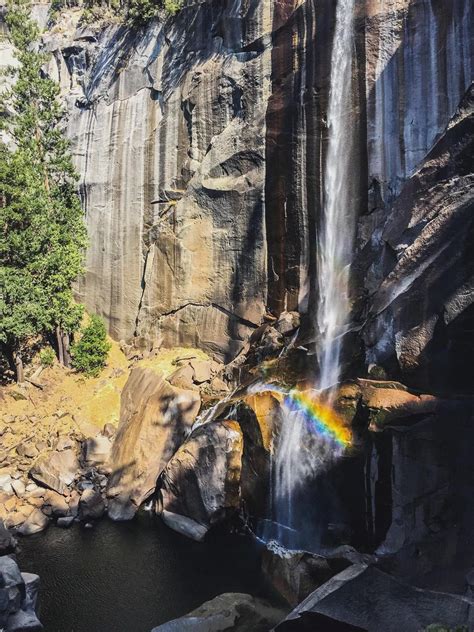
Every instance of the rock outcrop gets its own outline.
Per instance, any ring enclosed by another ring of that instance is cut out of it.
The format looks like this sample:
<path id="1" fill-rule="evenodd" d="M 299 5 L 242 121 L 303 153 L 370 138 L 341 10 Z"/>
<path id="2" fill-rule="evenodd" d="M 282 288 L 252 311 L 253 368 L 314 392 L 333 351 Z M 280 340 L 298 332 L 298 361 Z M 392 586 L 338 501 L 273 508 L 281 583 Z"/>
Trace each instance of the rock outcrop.
<path id="1" fill-rule="evenodd" d="M 265 601 L 247 594 L 231 593 L 224 593 L 205 603 L 185 616 L 154 628 L 151 632 L 182 632 L 186 631 L 203 632 L 223 632 L 230 629 L 236 632 L 267 632 L 284 617 L 284 611 L 271 605 Z"/>
<path id="2" fill-rule="evenodd" d="M 195 429 L 169 462 L 163 472 L 160 483 L 160 509 L 163 520 L 172 528 L 196 540 L 202 540 L 209 529 L 239 509 L 241 500 L 240 490 L 243 446 L 242 432 L 238 423 L 234 421 L 225 421 L 205 424 Z"/>
<path id="3" fill-rule="evenodd" d="M 149 368 L 137 368 L 132 371 L 122 394 L 120 421 L 112 448 L 108 465 L 110 472 L 107 494 L 109 501 L 108 513 L 113 520 L 126 520 L 133 517 L 141 503 L 154 493 L 158 478 L 167 463 L 185 439 L 190 430 L 200 407 L 200 398 L 199 393 L 171 386 L 160 374 Z"/>
<path id="4" fill-rule="evenodd" d="M 401 629 L 411 632 L 418 632 L 435 623 L 450 629 L 465 626 L 468 630 L 474 623 L 474 602 L 464 597 L 418 589 L 403 583 L 373 567 L 360 564 L 350 567 L 334 577 L 315 591 L 289 615 L 287 619 L 274 629 L 279 632 L 289 632 L 314 629 L 337 630 L 350 632 L 359 630 L 397 632 Z"/>

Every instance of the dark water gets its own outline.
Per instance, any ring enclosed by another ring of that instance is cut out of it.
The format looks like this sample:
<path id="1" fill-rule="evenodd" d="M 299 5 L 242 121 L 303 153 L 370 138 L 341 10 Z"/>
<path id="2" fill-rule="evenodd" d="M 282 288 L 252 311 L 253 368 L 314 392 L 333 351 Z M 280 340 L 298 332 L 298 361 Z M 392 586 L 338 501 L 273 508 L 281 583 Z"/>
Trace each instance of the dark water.
<path id="1" fill-rule="evenodd" d="M 252 540 L 239 536 L 216 536 L 206 543 L 196 543 L 169 530 L 157 518 L 141 515 L 130 523 L 116 523 L 106 520 L 99 522 L 90 531 L 77 524 L 66 531 L 52 526 L 46 532 L 20 539 L 20 550 L 17 556 L 21 570 L 37 573 L 41 578 L 39 616 L 47 632 L 149 632 L 154 626 L 187 613 L 205 601 L 223 592 L 245 592 L 253 594 L 262 594 L 259 553 Z"/>

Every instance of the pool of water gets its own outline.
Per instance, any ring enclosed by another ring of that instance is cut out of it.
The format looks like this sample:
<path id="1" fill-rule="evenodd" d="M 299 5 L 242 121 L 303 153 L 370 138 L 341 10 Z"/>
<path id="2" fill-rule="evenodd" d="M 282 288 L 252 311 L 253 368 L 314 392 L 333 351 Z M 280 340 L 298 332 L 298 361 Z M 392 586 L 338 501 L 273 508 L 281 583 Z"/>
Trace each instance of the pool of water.
<path id="1" fill-rule="evenodd" d="M 245 592 L 256 595 L 264 594 L 262 577 L 260 571 L 260 553 L 255 542 L 244 536 L 215 536 L 204 543 L 196 543 L 171 531 L 158 519 L 145 514 L 128 523 L 114 523 L 105 519 L 89 530 L 78 524 L 65 530 L 51 526 L 46 532 L 20 539 L 17 557 L 21 570 L 39 574 L 41 579 L 40 598 L 38 614 L 47 632 L 149 632 L 155 626 L 185 614 L 207 600 L 224 592 Z"/>

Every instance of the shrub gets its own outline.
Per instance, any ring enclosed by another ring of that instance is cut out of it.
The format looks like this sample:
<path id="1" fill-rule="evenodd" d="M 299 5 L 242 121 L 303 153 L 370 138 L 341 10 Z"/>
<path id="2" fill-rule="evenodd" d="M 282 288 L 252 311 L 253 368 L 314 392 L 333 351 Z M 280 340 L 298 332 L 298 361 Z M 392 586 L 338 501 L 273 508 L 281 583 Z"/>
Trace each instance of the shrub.
<path id="1" fill-rule="evenodd" d="M 93 315 L 90 320 L 90 323 L 83 329 L 81 338 L 71 347 L 72 365 L 75 369 L 93 377 L 98 375 L 105 366 L 110 348 L 110 344 L 107 339 L 106 329 L 103 321 L 100 317 Z"/>
<path id="2" fill-rule="evenodd" d="M 50 346 L 41 350 L 39 356 L 41 364 L 44 368 L 51 367 L 54 363 L 56 356 L 54 351 Z"/>

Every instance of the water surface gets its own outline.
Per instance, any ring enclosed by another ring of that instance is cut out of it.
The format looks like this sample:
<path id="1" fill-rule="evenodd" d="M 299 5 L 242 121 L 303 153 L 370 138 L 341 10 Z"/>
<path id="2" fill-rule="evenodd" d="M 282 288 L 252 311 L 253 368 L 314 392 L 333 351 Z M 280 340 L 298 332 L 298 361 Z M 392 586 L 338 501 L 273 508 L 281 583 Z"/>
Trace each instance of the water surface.
<path id="1" fill-rule="evenodd" d="M 171 531 L 158 519 L 145 515 L 141 515 L 133 521 L 119 524 L 104 519 L 89 530 L 78 524 L 66 530 L 52 526 L 45 532 L 21 539 L 18 560 L 22 571 L 36 572 L 41 578 L 39 616 L 47 632 L 149 632 L 154 626 L 185 614 L 207 600 L 224 592 L 245 592 L 253 594 L 262 594 L 259 553 L 254 542 L 243 536 L 215 536 L 207 543 L 196 543 Z"/>

